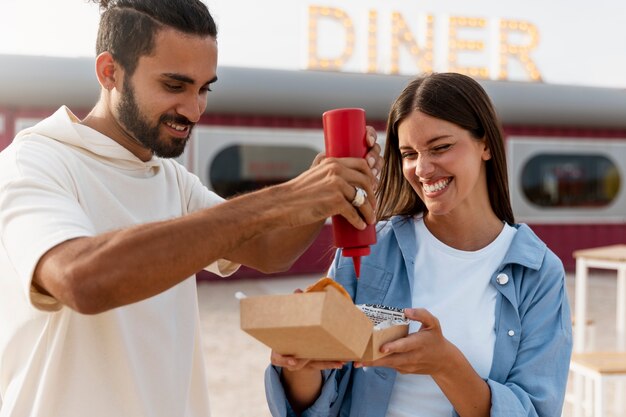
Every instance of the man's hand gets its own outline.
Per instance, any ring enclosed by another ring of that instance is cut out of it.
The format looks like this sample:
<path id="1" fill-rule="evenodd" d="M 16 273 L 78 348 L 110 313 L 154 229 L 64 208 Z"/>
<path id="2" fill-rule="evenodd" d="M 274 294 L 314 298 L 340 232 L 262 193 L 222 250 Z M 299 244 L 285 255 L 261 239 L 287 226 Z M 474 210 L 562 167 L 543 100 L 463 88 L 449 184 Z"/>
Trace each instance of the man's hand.
<path id="1" fill-rule="evenodd" d="M 375 129 L 370 126 L 366 127 L 367 132 L 366 137 L 369 148 L 368 152 L 366 156 L 366 160 L 368 164 L 372 171 L 372 175 L 377 179 L 382 169 L 383 164 L 383 160 L 381 156 L 381 148 L 377 141 L 377 134 Z"/>
<path id="2" fill-rule="evenodd" d="M 382 170 L 383 162 L 381 154 L 381 146 L 377 142 L 377 131 L 371 126 L 366 126 L 366 138 L 368 146 L 368 152 L 365 159 L 372 172 L 372 174 L 376 179 Z M 313 167 L 319 164 L 325 157 L 325 153 L 320 153 L 316 155 L 311 167 Z"/>

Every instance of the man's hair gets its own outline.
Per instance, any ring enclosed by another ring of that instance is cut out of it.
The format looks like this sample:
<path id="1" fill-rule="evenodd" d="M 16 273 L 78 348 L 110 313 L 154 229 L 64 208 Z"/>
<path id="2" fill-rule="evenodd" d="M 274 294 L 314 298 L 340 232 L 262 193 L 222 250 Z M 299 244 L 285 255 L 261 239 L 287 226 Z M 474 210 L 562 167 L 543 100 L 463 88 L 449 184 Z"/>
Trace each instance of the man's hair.
<path id="1" fill-rule="evenodd" d="M 192 35 L 217 37 L 217 27 L 205 4 L 199 0 L 91 0 L 99 5 L 102 12 L 96 44 L 96 54 L 107 51 L 111 53 L 113 57 L 124 69 L 129 77 L 135 70 L 140 57 L 151 54 L 154 48 L 156 34 L 161 30 L 167 27 Z"/>

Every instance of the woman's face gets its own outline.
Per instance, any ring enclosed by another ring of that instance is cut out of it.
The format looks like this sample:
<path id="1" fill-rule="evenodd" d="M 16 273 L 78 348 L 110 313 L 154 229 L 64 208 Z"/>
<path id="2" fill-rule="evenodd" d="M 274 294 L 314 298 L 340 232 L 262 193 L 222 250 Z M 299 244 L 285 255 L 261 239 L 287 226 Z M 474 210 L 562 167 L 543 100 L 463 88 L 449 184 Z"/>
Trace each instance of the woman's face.
<path id="1" fill-rule="evenodd" d="M 424 203 L 430 215 L 448 215 L 461 211 L 465 214 L 483 215 L 485 209 L 491 210 L 487 189 L 485 163 L 491 157 L 484 140 L 474 139 L 468 131 L 452 123 L 425 114 L 419 111 L 415 111 L 398 125 L 399 148 L 402 159 L 403 175 Z"/>

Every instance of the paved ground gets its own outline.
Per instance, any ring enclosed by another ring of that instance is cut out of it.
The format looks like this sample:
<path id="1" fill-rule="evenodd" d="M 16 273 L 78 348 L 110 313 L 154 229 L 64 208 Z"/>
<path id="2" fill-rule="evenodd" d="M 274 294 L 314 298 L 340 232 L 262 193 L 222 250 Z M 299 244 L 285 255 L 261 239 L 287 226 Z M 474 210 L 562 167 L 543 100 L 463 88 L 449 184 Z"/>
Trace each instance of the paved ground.
<path id="1" fill-rule="evenodd" d="M 205 356 L 210 380 L 210 393 L 212 417 L 270 417 L 264 393 L 263 377 L 264 371 L 269 363 L 270 349 L 239 329 L 239 302 L 235 297 L 236 292 L 241 291 L 249 296 L 267 294 L 290 294 L 296 288 L 304 288 L 321 276 L 316 275 L 267 279 L 210 281 L 201 281 L 198 286 L 200 315 L 203 328 L 203 340 Z"/>
<path id="2" fill-rule="evenodd" d="M 248 295 L 273 294 L 289 294 L 296 288 L 304 288 L 322 275 L 281 278 L 246 280 L 203 281 L 199 283 L 199 303 L 203 332 L 204 349 L 210 380 L 210 393 L 213 417 L 269 417 L 263 386 L 263 374 L 269 360 L 269 349 L 239 329 L 239 302 L 234 296 L 237 291 L 241 291 Z M 611 274 L 595 274 L 590 277 L 589 304 L 589 317 L 595 321 L 594 340 L 596 349 L 611 349 L 615 343 L 614 331 L 615 311 L 615 277 Z M 568 290 L 573 309 L 574 288 L 573 276 L 568 276 Z M 570 407 L 566 404 L 564 417 L 571 417 Z"/>

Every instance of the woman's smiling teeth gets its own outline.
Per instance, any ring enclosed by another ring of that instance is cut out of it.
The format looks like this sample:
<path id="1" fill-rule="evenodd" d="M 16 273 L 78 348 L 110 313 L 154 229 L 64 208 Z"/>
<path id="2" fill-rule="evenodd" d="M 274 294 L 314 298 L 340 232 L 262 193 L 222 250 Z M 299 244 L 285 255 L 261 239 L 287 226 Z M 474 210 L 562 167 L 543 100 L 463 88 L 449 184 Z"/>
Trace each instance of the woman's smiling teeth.
<path id="1" fill-rule="evenodd" d="M 178 131 L 185 131 L 188 127 L 189 126 L 183 125 L 182 125 L 167 121 L 165 124 L 174 129 Z"/>
<path id="2" fill-rule="evenodd" d="M 450 178 L 446 178 L 437 181 L 431 184 L 422 183 L 423 188 L 426 192 L 431 193 L 435 192 L 440 191 L 448 186 L 452 179 Z"/>

